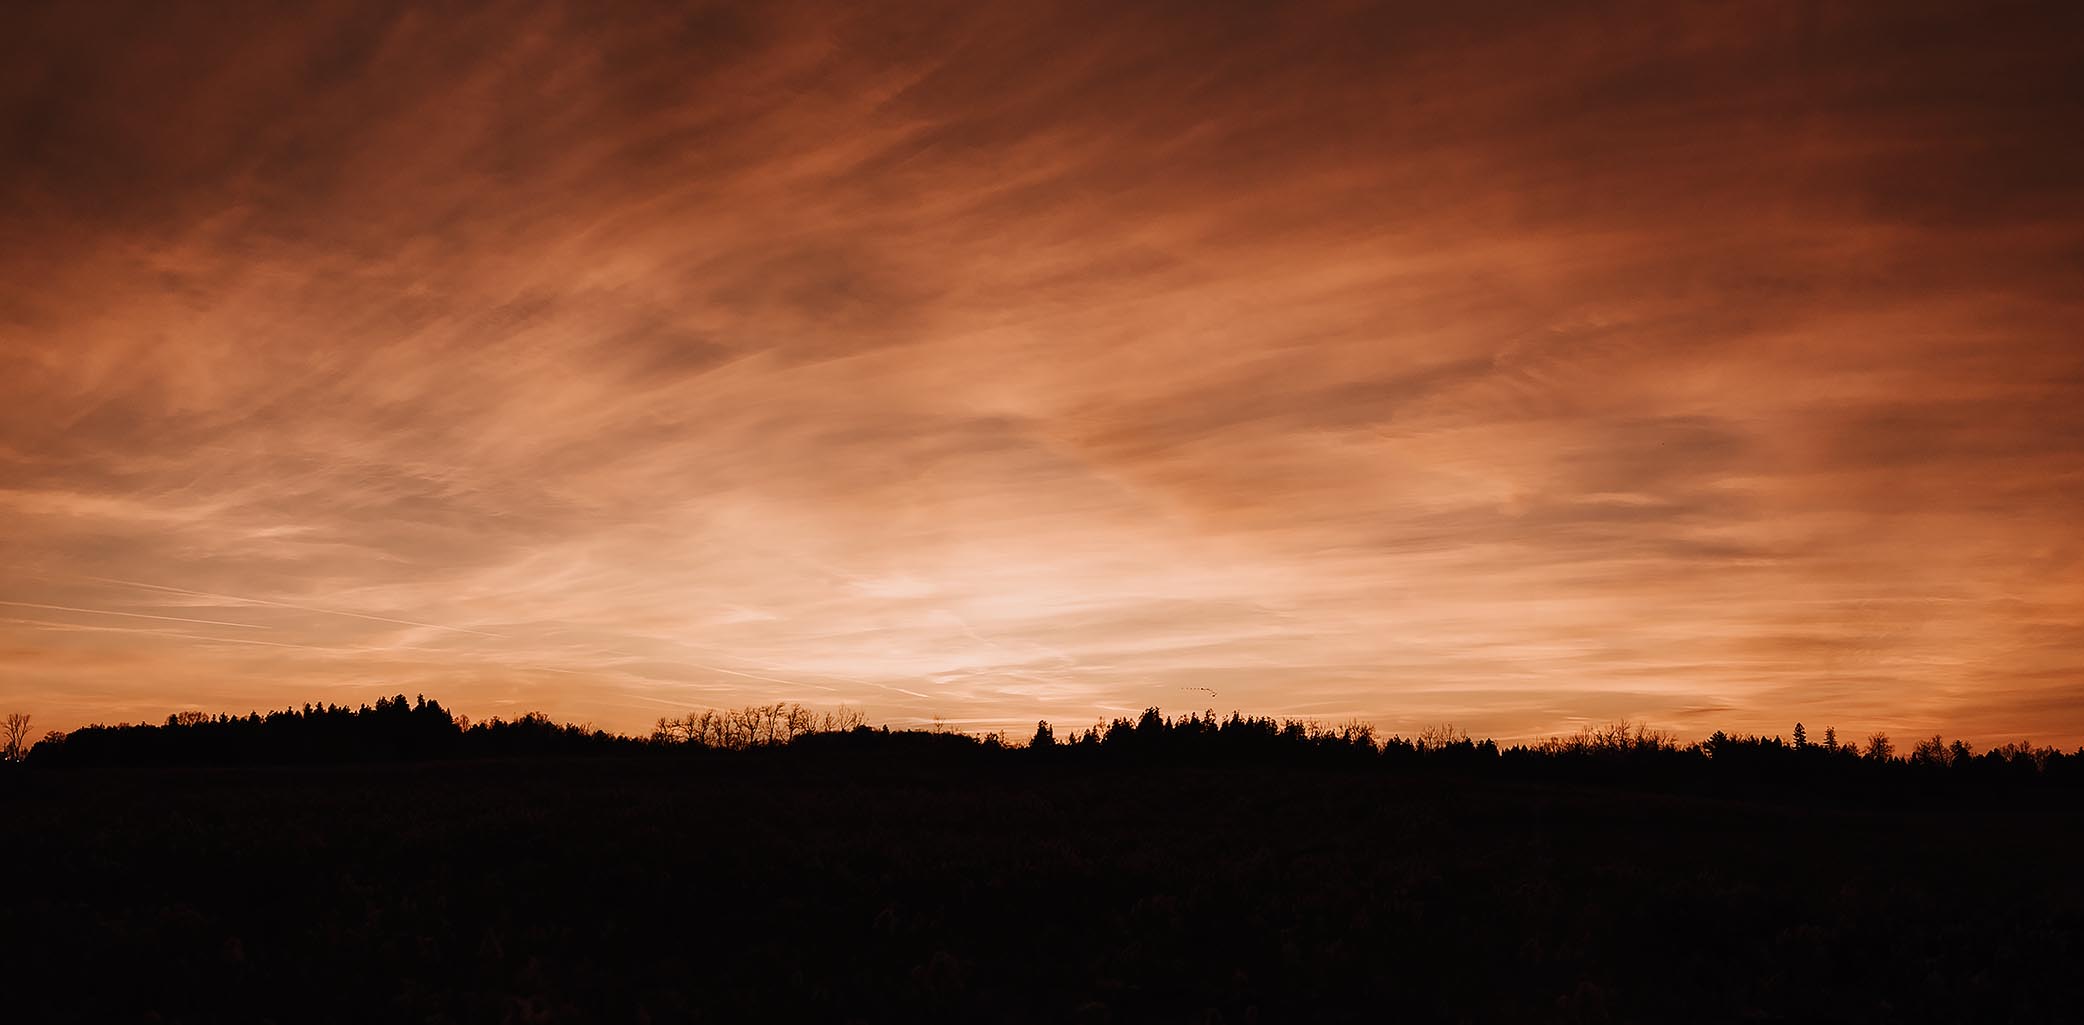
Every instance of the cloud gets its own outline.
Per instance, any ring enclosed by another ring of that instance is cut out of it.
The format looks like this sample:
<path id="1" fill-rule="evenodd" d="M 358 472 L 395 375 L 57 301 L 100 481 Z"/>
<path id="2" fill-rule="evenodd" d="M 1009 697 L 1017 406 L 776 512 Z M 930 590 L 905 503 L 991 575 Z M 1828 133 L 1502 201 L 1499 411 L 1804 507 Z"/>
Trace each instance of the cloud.
<path id="1" fill-rule="evenodd" d="M 2075 740 L 2084 598 L 2073 526 L 2084 500 L 2084 303 L 2084 150 L 2075 11 L 2031 3 L 1992 19 L 1942 4 L 1414 5 L 932 5 L 873 13 L 835 4 L 550 6 L 487 2 L 433 14 L 407 4 L 315 4 L 293 12 L 199 15 L 152 5 L 42 8 L 0 45 L 0 212 L 16 227 L 0 259 L 0 584 L 11 697 L 58 725 L 208 702 L 243 708 L 421 688 L 472 714 L 526 706 L 633 730 L 664 709 L 791 696 L 866 704 L 878 717 L 1016 723 L 1167 703 L 1202 685 L 1237 707 L 1536 736 L 1614 714 L 1777 731 L 1795 719 Z M 112 629 L 122 617 L 223 619 L 213 630 Z"/>

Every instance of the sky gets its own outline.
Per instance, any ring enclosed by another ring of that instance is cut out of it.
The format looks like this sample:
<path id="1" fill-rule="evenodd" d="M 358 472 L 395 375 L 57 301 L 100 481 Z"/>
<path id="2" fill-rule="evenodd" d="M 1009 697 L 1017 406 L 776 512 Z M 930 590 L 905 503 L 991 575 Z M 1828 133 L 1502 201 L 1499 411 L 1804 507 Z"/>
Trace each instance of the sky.
<path id="1" fill-rule="evenodd" d="M 1717 729 L 2084 743 L 2084 7 L 2067 3 L 1698 3 L 404 4 L 28 4 L 0 31 L 0 704 L 51 728 L 423 693 L 475 718 L 531 711 L 637 733 L 659 716 L 766 701 L 863 707 L 872 721 L 1016 732 L 1164 706 L 1535 738 L 1626 717 L 1696 738 Z"/>

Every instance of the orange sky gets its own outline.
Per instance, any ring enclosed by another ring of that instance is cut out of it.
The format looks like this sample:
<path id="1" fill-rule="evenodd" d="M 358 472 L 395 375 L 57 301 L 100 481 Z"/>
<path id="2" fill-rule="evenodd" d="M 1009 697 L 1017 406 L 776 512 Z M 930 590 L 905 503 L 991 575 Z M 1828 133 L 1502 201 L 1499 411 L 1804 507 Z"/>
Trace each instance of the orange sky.
<path id="1" fill-rule="evenodd" d="M 50 727 L 424 692 L 476 717 L 532 710 L 634 732 L 661 714 L 766 700 L 861 704 L 875 721 L 1075 725 L 1157 703 L 1531 737 L 1628 715 L 1696 737 L 1718 727 L 2084 742 L 2084 19 L 2077 4 L 1741 4 L 749 4 L 388 6 L 65 4 L 9 14 L 0 57 L 0 704 Z"/>

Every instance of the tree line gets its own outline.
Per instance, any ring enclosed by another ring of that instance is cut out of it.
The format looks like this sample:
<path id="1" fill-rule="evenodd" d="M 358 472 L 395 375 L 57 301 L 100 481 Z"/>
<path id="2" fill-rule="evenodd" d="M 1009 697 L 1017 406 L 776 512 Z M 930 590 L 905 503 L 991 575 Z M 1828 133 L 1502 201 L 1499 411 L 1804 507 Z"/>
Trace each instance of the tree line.
<path id="1" fill-rule="evenodd" d="M 355 707 L 326 704 L 242 716 L 181 711 L 156 724 L 94 725 L 28 742 L 28 715 L 8 716 L 1 737 L 7 762 L 50 767 L 222 765 L 370 762 L 481 758 L 819 750 L 866 756 L 903 751 L 969 752 L 984 757 L 1013 754 L 1039 764 L 1290 764 L 1424 768 L 1557 779 L 1933 779 L 2084 783 L 2084 753 L 2016 742 L 1983 750 L 1935 734 L 1903 748 L 1880 732 L 1858 743 L 1840 740 L 1834 726 L 1815 739 L 1797 722 L 1790 737 L 1716 732 L 1701 743 L 1684 743 L 1668 732 L 1623 721 L 1524 744 L 1477 740 L 1451 725 L 1430 726 L 1411 736 L 1383 735 L 1364 721 L 1328 725 L 1303 719 L 1201 711 L 1170 716 L 1157 708 L 1063 732 L 1042 720 L 1028 739 L 868 726 L 864 711 L 846 706 L 822 711 L 786 701 L 660 718 L 648 736 L 633 737 L 555 720 L 541 713 L 473 722 L 422 696 L 409 700 L 403 694 Z"/>
<path id="2" fill-rule="evenodd" d="M 683 718 L 659 717 L 649 740 L 656 745 L 684 744 L 724 750 L 743 750 L 755 747 L 789 743 L 812 735 L 847 732 L 865 725 L 865 712 L 843 705 L 832 711 L 819 712 L 797 703 L 775 703 L 721 711 L 713 709 L 687 713 Z"/>
<path id="3" fill-rule="evenodd" d="M 586 726 L 557 722 L 537 711 L 510 720 L 495 717 L 475 723 L 422 696 L 409 700 L 402 694 L 354 707 L 327 703 L 242 716 L 186 711 L 170 714 L 163 723 L 91 725 L 65 733 L 52 732 L 24 751 L 21 760 L 31 766 L 74 767 L 277 764 L 403 761 L 455 758 L 579 754 L 642 749 L 643 742 Z"/>
<path id="4" fill-rule="evenodd" d="M 1820 740 L 1810 741 L 1805 724 L 1795 723 L 1791 738 L 1717 731 L 1704 741 L 1687 744 L 1670 732 L 1627 721 L 1583 727 L 1571 735 L 1505 745 L 1489 739 L 1477 740 L 1449 723 L 1428 727 L 1411 736 L 1379 736 L 1370 724 L 1354 722 L 1331 726 L 1301 720 L 1199 712 L 1173 717 L 1151 707 L 1136 718 L 1118 717 L 1060 739 L 1049 722 L 1040 722 L 1027 748 L 1042 755 L 1137 761 L 1304 761 L 1442 768 L 1528 778 L 1812 781 L 1833 779 L 2022 780 L 2084 784 L 2084 747 L 2071 752 L 2017 741 L 1979 751 L 1966 742 L 1936 735 L 1914 741 L 1905 752 L 1885 733 L 1870 734 L 1864 745 L 1839 741 L 1835 727 L 1827 727 Z"/>

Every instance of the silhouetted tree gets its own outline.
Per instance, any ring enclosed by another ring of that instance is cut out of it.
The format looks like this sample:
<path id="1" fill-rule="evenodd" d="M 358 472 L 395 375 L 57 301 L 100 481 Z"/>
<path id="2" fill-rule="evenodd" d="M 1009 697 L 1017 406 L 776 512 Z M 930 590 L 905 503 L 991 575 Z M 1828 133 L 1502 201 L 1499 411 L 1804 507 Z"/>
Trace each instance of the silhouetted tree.
<path id="1" fill-rule="evenodd" d="M 1893 753 L 1893 746 L 1888 735 L 1878 732 L 1871 735 L 1868 739 L 1865 757 L 1872 761 L 1885 762 L 1891 760 Z"/>
<path id="2" fill-rule="evenodd" d="M 1441 723 L 1427 726 L 1420 730 L 1414 741 L 1419 751 L 1437 751 L 1469 741 L 1468 733 L 1451 723 Z"/>
<path id="3" fill-rule="evenodd" d="M 495 718 L 469 725 L 434 701 L 397 695 L 355 708 L 322 704 L 242 716 L 189 711 L 172 714 L 162 724 L 96 725 L 48 736 L 27 755 L 28 716 L 8 717 L 3 754 L 33 767 L 335 763 L 453 758 L 567 756 L 689 748 L 720 752 L 772 747 L 904 757 L 994 757 L 1008 746 L 1003 736 L 976 737 L 957 731 L 869 729 L 856 708 L 818 714 L 797 704 L 778 703 L 660 718 L 646 738 L 632 738 L 554 720 L 536 711 L 510 721 Z M 1058 738 L 1047 720 L 1038 721 L 1029 747 L 1052 749 L 1049 764 L 1088 762 L 1320 765 L 1628 784 L 1707 779 L 1768 782 L 1912 779 L 1886 734 L 1874 733 L 1865 746 L 1839 743 L 1832 727 L 1820 745 L 1809 745 L 1805 724 L 1796 724 L 1794 741 L 1717 731 L 1702 743 L 1683 745 L 1664 731 L 1625 721 L 1580 727 L 1573 735 L 1503 749 L 1448 725 L 1427 727 L 1414 738 L 1377 739 L 1369 724 L 1350 721 L 1333 727 L 1309 720 L 1195 712 L 1171 717 L 1154 707 Z M 2015 741 L 1979 755 L 1967 744 L 1934 736 L 1917 742 L 1909 762 L 1946 769 L 1958 780 L 2033 780 L 2035 785 L 2073 785 L 2084 780 L 2084 749 L 2074 754 Z"/>
<path id="4" fill-rule="evenodd" d="M 27 755 L 30 715 L 22 713 L 11 713 L 6 716 L 4 726 L 0 726 L 0 760 L 19 762 Z"/>
<path id="5" fill-rule="evenodd" d="M 850 731 L 865 724 L 865 714 L 859 709 L 843 705 L 832 711 L 820 713 L 799 703 L 777 703 L 773 705 L 756 705 L 728 711 L 705 710 L 678 717 L 660 717 L 647 738 L 653 744 L 671 745 L 682 744 L 721 750 L 741 750 L 757 746 L 784 745 L 815 735 Z"/>

